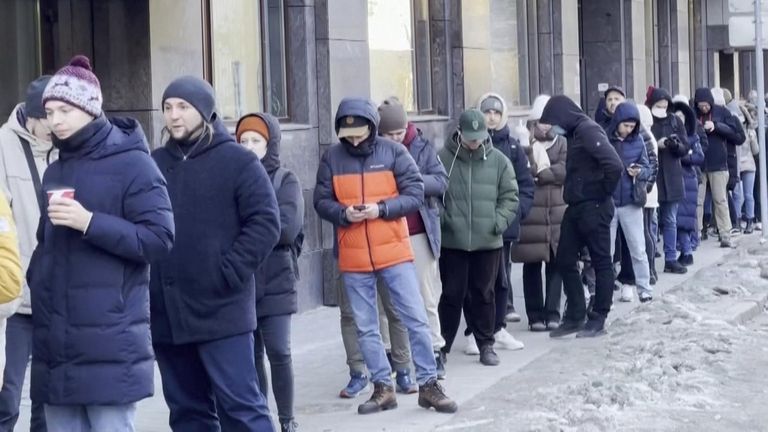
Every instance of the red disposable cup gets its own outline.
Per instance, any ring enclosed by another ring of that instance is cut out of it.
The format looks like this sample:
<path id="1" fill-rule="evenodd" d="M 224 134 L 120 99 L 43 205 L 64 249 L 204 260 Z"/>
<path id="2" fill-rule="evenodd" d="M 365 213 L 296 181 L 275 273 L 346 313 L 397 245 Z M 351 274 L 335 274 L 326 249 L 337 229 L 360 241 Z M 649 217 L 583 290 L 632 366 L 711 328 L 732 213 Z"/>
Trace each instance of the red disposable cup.
<path id="1" fill-rule="evenodd" d="M 62 198 L 75 199 L 75 188 L 60 188 L 62 189 L 49 190 L 47 193 L 49 203 L 52 198 Z"/>

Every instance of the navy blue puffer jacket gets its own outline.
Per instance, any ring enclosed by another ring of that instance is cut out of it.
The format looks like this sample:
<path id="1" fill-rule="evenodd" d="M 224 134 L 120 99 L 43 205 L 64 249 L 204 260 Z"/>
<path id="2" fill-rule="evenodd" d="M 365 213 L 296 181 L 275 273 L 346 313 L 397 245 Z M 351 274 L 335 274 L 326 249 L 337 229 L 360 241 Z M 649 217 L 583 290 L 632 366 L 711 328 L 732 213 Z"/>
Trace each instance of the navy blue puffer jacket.
<path id="1" fill-rule="evenodd" d="M 52 225 L 45 210 L 38 231 L 38 246 L 33 256 L 28 276 L 34 307 L 34 326 L 31 397 L 35 402 L 58 405 L 114 405 L 131 403 L 153 395 L 154 358 L 150 339 L 149 280 L 149 263 L 168 253 L 173 243 L 174 229 L 173 217 L 165 180 L 149 155 L 145 137 L 139 124 L 133 119 L 107 119 L 101 116 L 66 140 L 53 142 L 60 150 L 60 158 L 47 169 L 43 181 L 44 191 L 70 186 L 75 189 L 75 199 L 94 215 L 85 234 L 70 228 Z"/>

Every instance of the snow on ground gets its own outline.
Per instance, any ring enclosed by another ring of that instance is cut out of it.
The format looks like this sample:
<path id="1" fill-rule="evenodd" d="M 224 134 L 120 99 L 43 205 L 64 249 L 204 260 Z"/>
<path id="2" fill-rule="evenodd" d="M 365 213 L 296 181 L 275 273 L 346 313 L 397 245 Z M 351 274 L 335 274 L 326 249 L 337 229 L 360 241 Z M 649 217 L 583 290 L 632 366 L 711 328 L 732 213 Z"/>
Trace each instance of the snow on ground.
<path id="1" fill-rule="evenodd" d="M 760 246 L 753 240 L 725 258 L 721 264 L 703 269 L 687 282 L 611 324 L 608 336 L 594 340 L 565 339 L 559 347 L 462 407 L 462 412 L 451 424 L 437 430 L 510 431 L 707 431 L 768 431 L 768 410 L 764 409 L 768 400 L 768 320 L 760 318 L 746 326 L 725 322 L 723 311 L 740 299 L 768 292 L 768 248 Z"/>

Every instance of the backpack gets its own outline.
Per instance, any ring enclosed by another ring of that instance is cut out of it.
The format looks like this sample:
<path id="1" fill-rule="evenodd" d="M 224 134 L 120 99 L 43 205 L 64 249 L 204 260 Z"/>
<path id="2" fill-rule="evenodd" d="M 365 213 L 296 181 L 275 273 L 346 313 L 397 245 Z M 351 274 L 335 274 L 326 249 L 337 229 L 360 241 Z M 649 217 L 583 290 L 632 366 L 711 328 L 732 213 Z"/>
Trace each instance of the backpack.
<path id="1" fill-rule="evenodd" d="M 302 251 L 304 239 L 304 233 L 302 228 L 290 246 L 294 263 L 294 270 L 297 278 L 299 278 L 299 272 L 298 259 L 300 256 Z M 289 172 L 287 169 L 280 167 L 276 171 L 272 181 L 273 187 L 276 192 L 281 188 L 285 178 Z M 303 218 L 304 210 L 304 203 L 303 196 L 300 196 L 299 202 L 297 203 L 300 210 L 299 212 Z"/>

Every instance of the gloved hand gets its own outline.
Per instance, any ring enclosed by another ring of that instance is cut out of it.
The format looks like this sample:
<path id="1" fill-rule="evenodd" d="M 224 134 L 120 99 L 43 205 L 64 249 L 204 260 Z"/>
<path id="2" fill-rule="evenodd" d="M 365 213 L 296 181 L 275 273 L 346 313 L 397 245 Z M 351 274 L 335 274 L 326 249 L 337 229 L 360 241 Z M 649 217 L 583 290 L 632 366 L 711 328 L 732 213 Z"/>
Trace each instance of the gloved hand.
<path id="1" fill-rule="evenodd" d="M 727 185 L 727 190 L 729 191 L 733 191 L 738 183 L 739 180 L 738 177 L 731 175 L 728 180 Z"/>

